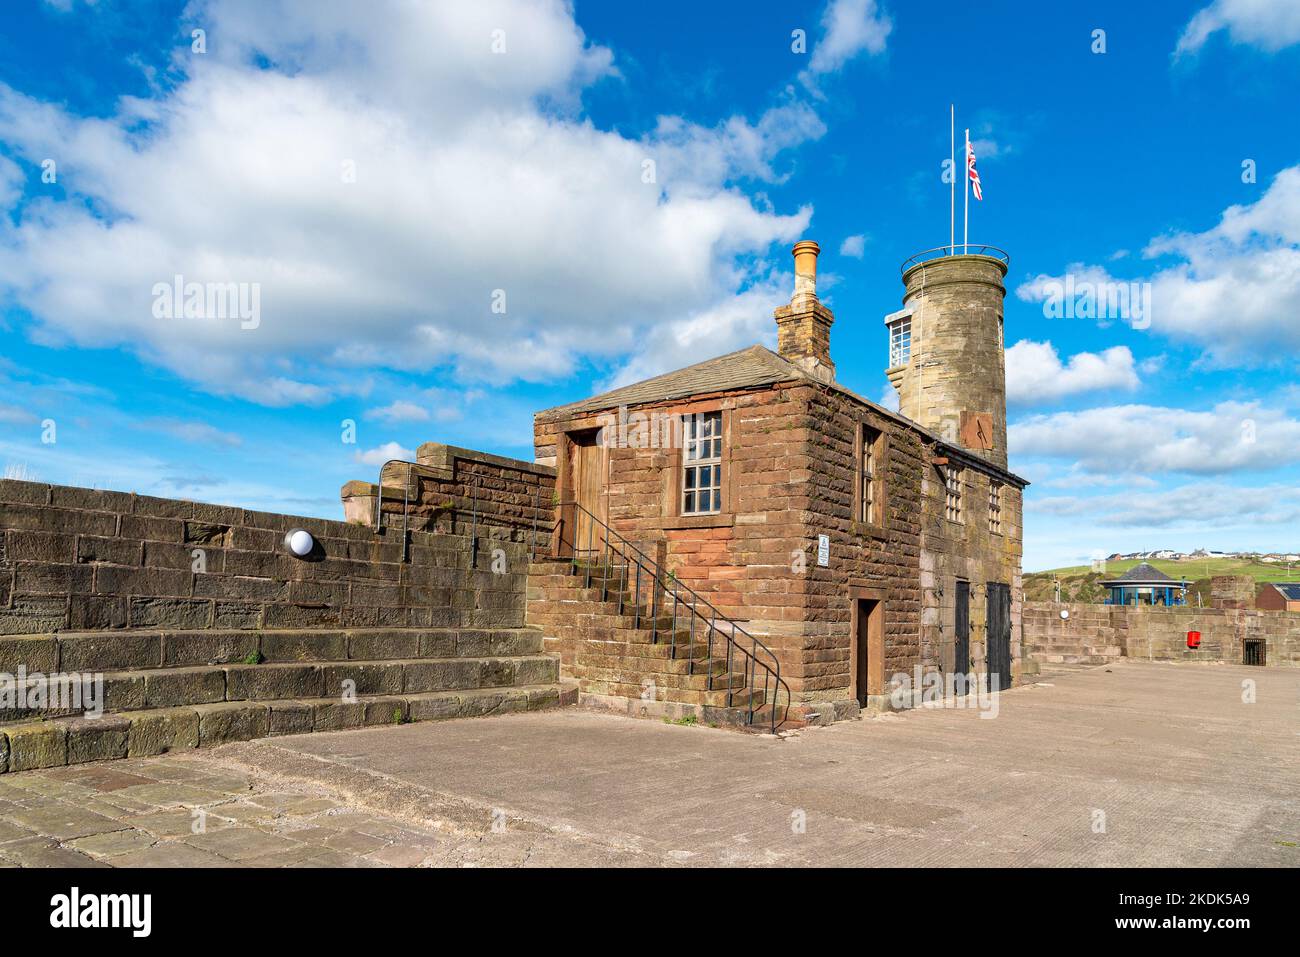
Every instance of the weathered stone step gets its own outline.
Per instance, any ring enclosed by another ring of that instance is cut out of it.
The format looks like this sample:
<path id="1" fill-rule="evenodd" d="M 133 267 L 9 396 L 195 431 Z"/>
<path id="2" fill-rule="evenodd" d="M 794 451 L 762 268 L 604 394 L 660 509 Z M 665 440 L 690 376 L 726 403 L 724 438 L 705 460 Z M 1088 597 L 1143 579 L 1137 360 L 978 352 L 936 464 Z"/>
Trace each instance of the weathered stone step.
<path id="1" fill-rule="evenodd" d="M 123 630 L 0 637 L 0 674 L 69 672 L 88 673 L 234 663 L 257 658 L 272 662 L 366 660 L 502 656 L 541 653 L 544 633 L 536 627 L 491 629 L 414 629 L 137 631 Z"/>
<path id="2" fill-rule="evenodd" d="M 559 661 L 554 656 L 542 654 L 507 657 L 402 659 L 390 660 L 215 665 L 103 673 L 102 711 L 114 712 L 227 702 L 374 694 L 406 694 L 552 683 L 559 680 Z M 30 678 L 22 683 L 23 700 L 31 701 L 36 693 L 43 705 L 23 713 L 7 712 L 0 716 L 7 720 L 77 713 L 60 702 L 57 692 L 69 689 L 65 675 Z"/>
<path id="3" fill-rule="evenodd" d="M 510 687 L 394 695 L 359 695 L 354 702 L 330 698 L 285 699 L 218 703 L 124 712 L 95 719 L 71 718 L 29 721 L 0 727 L 0 772 L 29 770 L 128 757 L 140 757 L 267 736 L 487 715 L 560 706 L 577 702 L 576 688 L 549 683 Z"/>

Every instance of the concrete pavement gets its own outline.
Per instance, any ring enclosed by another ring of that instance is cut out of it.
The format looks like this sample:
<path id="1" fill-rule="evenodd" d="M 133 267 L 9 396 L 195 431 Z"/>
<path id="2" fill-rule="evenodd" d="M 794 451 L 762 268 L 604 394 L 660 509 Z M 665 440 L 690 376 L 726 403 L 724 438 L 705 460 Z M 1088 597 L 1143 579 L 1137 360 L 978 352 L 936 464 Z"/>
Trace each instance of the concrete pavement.
<path id="1" fill-rule="evenodd" d="M 1123 662 L 1111 666 L 1066 671 L 1000 695 L 998 717 L 982 719 L 977 711 L 928 708 L 807 730 L 780 738 L 628 718 L 575 709 L 268 739 L 153 759 L 93 766 L 115 774 L 171 768 L 245 786 L 240 800 L 259 807 L 257 793 L 298 796 L 310 814 L 289 822 L 252 814 L 247 838 L 181 842 L 234 863 L 314 863 L 292 832 L 350 815 L 376 831 L 402 835 L 382 848 L 417 845 L 424 850 L 373 858 L 382 849 L 358 839 L 354 863 L 524 865 L 1281 866 L 1300 866 L 1300 670 Z M 15 786 L 39 799 L 103 813 L 102 801 L 80 791 L 60 794 L 59 781 L 74 781 L 77 768 L 5 776 L 0 797 L 0 861 L 56 863 L 13 854 L 18 842 L 42 839 L 109 864 L 137 864 L 142 851 L 160 855 L 172 839 L 160 837 L 59 838 L 53 820 L 13 806 Z M 344 854 L 349 837 L 322 833 L 313 836 Z M 141 842 L 134 852 L 96 853 L 129 841 Z M 1254 682 L 1254 702 L 1245 701 L 1243 682 Z"/>

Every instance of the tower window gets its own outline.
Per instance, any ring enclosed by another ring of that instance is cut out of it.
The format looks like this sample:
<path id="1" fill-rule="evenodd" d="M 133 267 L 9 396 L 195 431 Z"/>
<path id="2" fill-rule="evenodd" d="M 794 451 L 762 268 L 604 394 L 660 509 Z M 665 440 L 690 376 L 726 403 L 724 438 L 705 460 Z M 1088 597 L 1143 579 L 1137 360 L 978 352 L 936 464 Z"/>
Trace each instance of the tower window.
<path id="1" fill-rule="evenodd" d="M 905 365 L 910 359 L 911 349 L 911 321 L 909 317 L 893 323 L 889 326 L 890 340 L 890 367 Z"/>
<path id="2" fill-rule="evenodd" d="M 1001 510 L 1001 494 L 1002 484 L 991 480 L 989 490 L 988 517 L 988 529 L 991 534 L 1002 534 Z"/>
<path id="3" fill-rule="evenodd" d="M 963 521 L 962 497 L 964 476 L 964 469 L 949 465 L 945 471 L 945 487 L 946 495 L 945 512 L 946 518 L 950 521 L 959 523 Z"/>
<path id="4" fill-rule="evenodd" d="M 683 436 L 684 442 L 682 515 L 711 514 L 721 512 L 722 430 L 722 412 L 683 416 Z"/>

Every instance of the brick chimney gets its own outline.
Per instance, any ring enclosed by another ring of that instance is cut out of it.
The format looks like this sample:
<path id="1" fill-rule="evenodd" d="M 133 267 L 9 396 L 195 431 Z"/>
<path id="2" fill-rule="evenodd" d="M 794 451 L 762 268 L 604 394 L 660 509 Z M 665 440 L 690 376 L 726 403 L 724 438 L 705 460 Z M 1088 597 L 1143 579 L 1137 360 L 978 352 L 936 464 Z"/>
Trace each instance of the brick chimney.
<path id="1" fill-rule="evenodd" d="M 830 358 L 829 339 L 834 317 L 830 310 L 820 303 L 816 291 L 816 263 L 820 250 L 817 243 L 805 240 L 795 244 L 792 250 L 795 262 L 795 288 L 790 304 L 776 309 L 774 313 L 778 328 L 778 351 L 780 355 L 802 366 L 819 379 L 829 382 L 834 380 L 834 364 Z"/>

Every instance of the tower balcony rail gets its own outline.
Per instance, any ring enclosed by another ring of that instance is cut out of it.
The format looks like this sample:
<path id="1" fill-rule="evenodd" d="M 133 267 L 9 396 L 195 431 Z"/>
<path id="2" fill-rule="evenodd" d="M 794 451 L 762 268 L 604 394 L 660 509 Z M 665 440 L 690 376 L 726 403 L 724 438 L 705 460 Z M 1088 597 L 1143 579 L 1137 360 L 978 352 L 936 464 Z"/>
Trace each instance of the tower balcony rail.
<path id="1" fill-rule="evenodd" d="M 984 244 L 957 244 L 953 246 L 943 246 L 925 250 L 906 259 L 900 268 L 901 273 L 905 273 L 914 266 L 939 259 L 966 255 L 991 257 L 1005 264 L 1009 264 L 1009 255 L 1003 250 L 995 246 Z"/>

